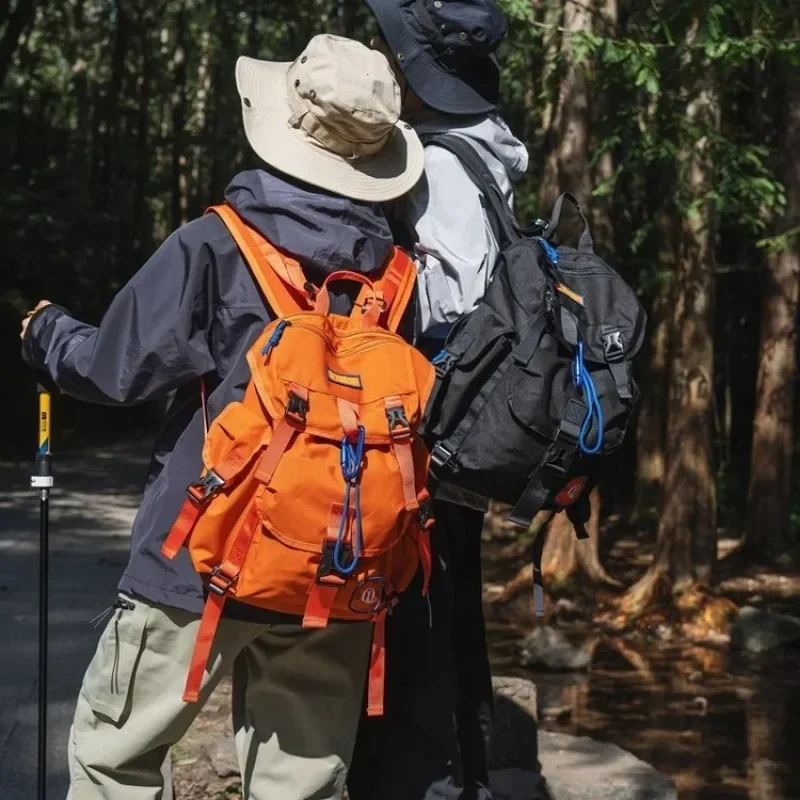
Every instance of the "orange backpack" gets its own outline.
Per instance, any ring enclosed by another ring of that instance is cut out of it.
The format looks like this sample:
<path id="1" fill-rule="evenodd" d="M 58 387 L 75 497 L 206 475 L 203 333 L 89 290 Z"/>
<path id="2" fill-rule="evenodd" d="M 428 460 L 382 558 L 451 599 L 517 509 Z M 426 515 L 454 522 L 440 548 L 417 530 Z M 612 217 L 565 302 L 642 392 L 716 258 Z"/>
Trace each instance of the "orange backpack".
<path id="1" fill-rule="evenodd" d="M 308 283 L 299 264 L 276 249 L 225 205 L 212 208 L 227 225 L 275 316 L 246 355 L 252 376 L 242 401 L 228 404 L 208 428 L 203 450 L 204 476 L 188 488 L 186 501 L 161 550 L 167 558 L 174 558 L 184 543 L 209 589 L 183 699 L 197 701 L 217 626 L 227 597 L 266 609 L 302 616 L 304 628 L 325 627 L 329 618 L 375 621 L 368 696 L 368 714 L 382 714 L 385 615 L 423 563 L 425 593 L 430 575 L 430 499 L 426 490 L 429 456 L 416 431 L 434 380 L 433 366 L 395 332 L 414 289 L 415 265 L 398 249 L 375 284 L 357 273 L 335 272 L 317 290 Z M 349 318 L 329 314 L 328 284 L 335 280 L 358 281 L 364 285 Z"/>

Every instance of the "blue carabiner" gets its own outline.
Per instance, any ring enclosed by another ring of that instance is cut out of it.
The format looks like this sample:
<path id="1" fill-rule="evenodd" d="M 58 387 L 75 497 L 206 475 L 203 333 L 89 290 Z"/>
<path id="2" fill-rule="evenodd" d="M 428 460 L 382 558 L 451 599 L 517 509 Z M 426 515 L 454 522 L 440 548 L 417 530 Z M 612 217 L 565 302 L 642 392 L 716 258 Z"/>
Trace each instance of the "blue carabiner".
<path id="1" fill-rule="evenodd" d="M 366 432 L 364 426 L 359 425 L 354 443 L 347 434 L 343 437 L 340 450 L 340 465 L 345 484 L 345 490 L 342 504 L 343 509 L 339 524 L 333 556 L 333 563 L 336 570 L 343 575 L 350 575 L 355 569 L 358 563 L 362 549 L 363 538 L 360 502 L 360 485 L 359 480 L 363 459 Z M 352 559 L 346 566 L 341 563 L 342 548 L 344 544 L 344 533 L 347 520 L 349 516 L 351 493 L 354 488 L 355 527 Z"/>
<path id="2" fill-rule="evenodd" d="M 587 412 L 582 423 L 578 440 L 579 449 L 586 455 L 595 455 L 602 450 L 604 435 L 604 424 L 602 408 L 590 373 L 586 368 L 584 360 L 584 347 L 583 342 L 579 340 L 575 357 L 572 366 L 572 373 L 576 386 L 580 390 L 587 407 Z M 594 444 L 589 445 L 588 440 L 593 420 L 597 423 L 597 434 Z"/>

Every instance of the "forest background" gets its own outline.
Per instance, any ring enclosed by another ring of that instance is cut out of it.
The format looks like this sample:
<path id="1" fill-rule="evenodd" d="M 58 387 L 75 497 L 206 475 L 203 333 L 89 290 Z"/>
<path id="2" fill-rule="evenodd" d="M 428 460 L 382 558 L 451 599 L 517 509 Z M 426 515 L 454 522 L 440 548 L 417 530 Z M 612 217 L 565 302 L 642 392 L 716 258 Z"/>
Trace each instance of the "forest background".
<path id="1" fill-rule="evenodd" d="M 573 190 L 589 209 L 597 246 L 636 287 L 651 316 L 647 345 L 637 364 L 643 399 L 634 437 L 602 491 L 604 510 L 658 523 L 660 549 L 652 570 L 678 585 L 713 580 L 719 526 L 741 530 L 758 558 L 777 558 L 797 551 L 800 511 L 796 463 L 797 338 L 800 225 L 800 12 L 790 0 L 653 0 L 501 0 L 509 19 L 509 36 L 500 53 L 503 75 L 501 113 L 529 148 L 531 166 L 516 195 L 520 217 L 544 214 L 558 191 Z M 109 300 L 169 233 L 219 199 L 229 178 L 255 163 L 243 137 L 233 67 L 238 54 L 291 61 L 315 32 L 330 31 L 367 41 L 376 28 L 361 0 L 1 0 L 0 7 L 0 371 L 3 377 L 4 440 L 27 447 L 34 388 L 18 357 L 18 317 L 41 297 L 51 298 L 87 321 L 98 321 Z M 63 400 L 59 415 L 62 440 L 88 441 L 156 418 L 159 409 L 97 411 Z M 639 585 L 636 603 L 653 590 Z"/>

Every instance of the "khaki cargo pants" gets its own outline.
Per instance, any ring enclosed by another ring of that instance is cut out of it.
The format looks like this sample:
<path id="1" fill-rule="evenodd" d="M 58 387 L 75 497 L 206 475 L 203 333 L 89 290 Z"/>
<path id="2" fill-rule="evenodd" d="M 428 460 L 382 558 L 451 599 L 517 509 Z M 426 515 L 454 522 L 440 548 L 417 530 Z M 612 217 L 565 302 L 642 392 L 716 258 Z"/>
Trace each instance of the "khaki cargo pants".
<path id="1" fill-rule="evenodd" d="M 197 615 L 126 596 L 130 607 L 115 610 L 84 678 L 71 731 L 69 753 L 71 784 L 68 800 L 172 800 L 171 787 L 165 787 L 163 773 L 170 747 L 180 740 L 217 684 L 228 672 L 233 671 L 233 725 L 245 800 L 341 800 L 362 706 L 372 631 L 371 623 L 332 624 L 327 629 L 305 630 L 295 625 L 267 625 L 223 619 L 218 630 L 199 704 L 185 704 L 181 698 L 199 623 Z"/>

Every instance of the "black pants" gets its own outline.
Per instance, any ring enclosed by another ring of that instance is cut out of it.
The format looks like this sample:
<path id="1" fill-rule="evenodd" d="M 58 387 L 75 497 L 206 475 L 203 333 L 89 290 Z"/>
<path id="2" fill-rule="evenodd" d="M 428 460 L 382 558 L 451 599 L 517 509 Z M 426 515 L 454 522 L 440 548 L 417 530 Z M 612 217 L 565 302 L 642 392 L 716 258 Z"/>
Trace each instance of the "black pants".
<path id="1" fill-rule="evenodd" d="M 421 596 L 421 575 L 417 577 L 387 621 L 387 657 L 385 713 L 381 718 L 362 718 L 347 784 L 351 800 L 489 800 L 486 743 L 492 714 L 492 690 L 482 608 L 480 546 L 483 513 L 448 503 L 435 503 L 436 525 L 432 536 L 433 568 L 429 599 Z"/>

